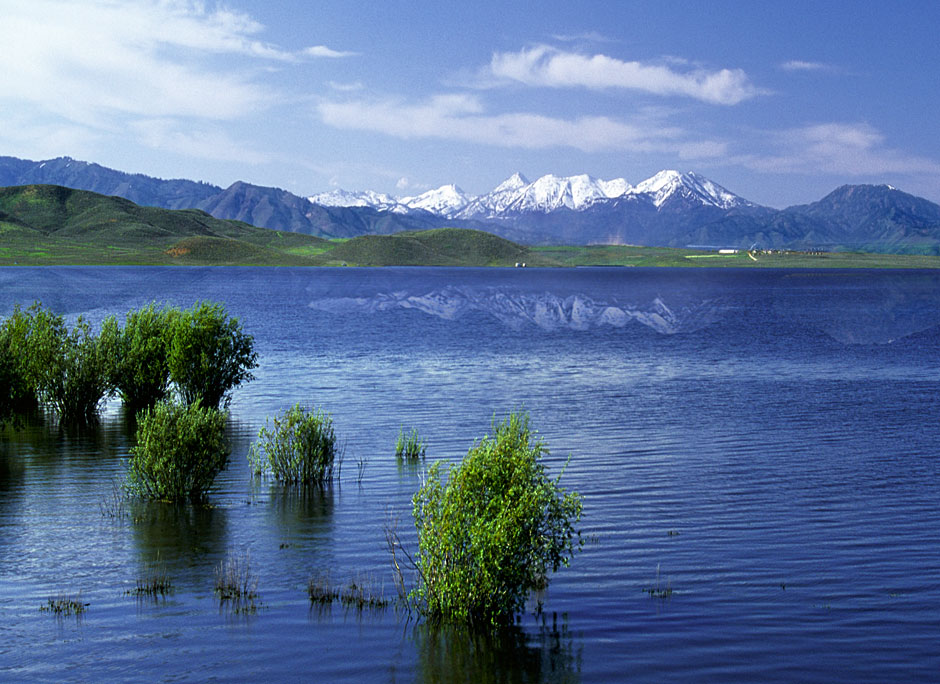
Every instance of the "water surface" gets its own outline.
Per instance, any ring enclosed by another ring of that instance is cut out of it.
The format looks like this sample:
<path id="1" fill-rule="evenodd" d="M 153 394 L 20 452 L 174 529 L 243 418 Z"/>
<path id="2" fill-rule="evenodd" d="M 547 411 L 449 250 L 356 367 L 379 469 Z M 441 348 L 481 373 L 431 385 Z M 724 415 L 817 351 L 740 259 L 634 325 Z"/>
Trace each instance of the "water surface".
<path id="1" fill-rule="evenodd" d="M 667 269 L 300 269 L 40 268 L 0 270 L 0 315 L 36 299 L 73 320 L 81 314 L 96 322 L 155 301 L 187 306 L 202 298 L 223 302 L 254 337 L 261 361 L 254 381 L 235 392 L 231 407 L 232 459 L 204 510 L 140 504 L 107 516 L 113 485 L 122 478 L 133 433 L 115 403 L 106 406 L 100 426 L 79 432 L 59 428 L 51 418 L 3 433 L 0 448 L 0 681 L 246 681 L 307 678 L 325 681 L 678 681 L 935 682 L 940 668 L 940 530 L 939 525 L 940 276 L 929 272 L 671 270 Z M 392 450 L 400 426 L 416 426 L 429 443 L 429 459 L 459 460 L 499 414 L 524 406 L 551 451 L 548 462 L 584 499 L 584 551 L 552 579 L 539 616 L 527 612 L 516 631 L 494 639 L 429 628 L 396 611 L 311 610 L 304 591 L 310 574 L 327 570 L 338 583 L 361 577 L 393 596 L 383 526 L 397 517 L 404 540 L 413 541 L 409 504 L 422 470 L 397 467 Z M 330 490 L 300 494 L 249 478 L 246 453 L 265 418 L 298 401 L 330 410 L 346 453 L 340 480 Z M 216 565 L 229 553 L 250 555 L 262 603 L 255 615 L 234 614 L 213 595 Z M 175 589 L 164 601 L 140 601 L 124 594 L 158 562 L 165 564 Z M 78 592 L 90 604 L 84 618 L 57 619 L 38 610 L 50 596 Z M 672 590 L 668 599 L 651 598 L 649 588 Z"/>

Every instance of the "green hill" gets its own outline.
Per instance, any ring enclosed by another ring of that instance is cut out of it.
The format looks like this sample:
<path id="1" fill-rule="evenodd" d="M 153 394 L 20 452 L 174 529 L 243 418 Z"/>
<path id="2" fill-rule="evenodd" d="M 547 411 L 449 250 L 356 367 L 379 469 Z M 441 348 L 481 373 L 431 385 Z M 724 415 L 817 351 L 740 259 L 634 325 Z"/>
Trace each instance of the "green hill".
<path id="1" fill-rule="evenodd" d="M 554 260 L 533 253 L 526 247 L 486 232 L 468 229 L 445 228 L 422 231 L 406 232 L 389 235 L 370 235 L 357 237 L 342 243 L 314 259 L 325 265 L 347 264 L 369 266 L 410 265 L 461 266 L 510 266 L 523 262 L 529 265 L 558 265 Z"/>
<path id="2" fill-rule="evenodd" d="M 310 257 L 332 244 L 319 238 L 255 227 L 242 222 L 217 219 L 200 210 L 170 210 L 139 206 L 125 199 L 51 185 L 32 185 L 0 188 L 0 264 L 106 264 L 115 263 L 150 264 L 252 264 L 311 265 Z"/>

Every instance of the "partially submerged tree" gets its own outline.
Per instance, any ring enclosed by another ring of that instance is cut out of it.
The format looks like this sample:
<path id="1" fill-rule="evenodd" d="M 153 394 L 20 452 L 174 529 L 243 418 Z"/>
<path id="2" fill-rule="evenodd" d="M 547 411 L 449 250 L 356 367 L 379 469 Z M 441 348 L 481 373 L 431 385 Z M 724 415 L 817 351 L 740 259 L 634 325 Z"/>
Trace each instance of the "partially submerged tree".
<path id="1" fill-rule="evenodd" d="M 103 347 L 110 361 L 111 382 L 128 410 L 134 412 L 151 406 L 168 396 L 170 385 L 168 351 L 174 331 L 175 322 L 181 313 L 177 308 L 165 306 L 157 308 L 153 302 L 145 307 L 128 313 L 122 330 L 115 317 L 109 317 L 102 326 L 101 337 Z"/>
<path id="2" fill-rule="evenodd" d="M 204 501 L 215 477 L 227 464 L 229 448 L 225 433 L 226 415 L 217 409 L 202 406 L 198 400 L 190 405 L 161 401 L 140 413 L 135 445 L 131 450 L 127 487 L 142 498 L 167 501 Z"/>
<path id="3" fill-rule="evenodd" d="M 425 482 L 412 499 L 419 548 L 415 563 L 418 573 L 418 585 L 408 594 L 411 601 L 428 619 L 479 625 L 498 625 L 510 622 L 523 610 L 530 591 L 546 587 L 549 574 L 568 562 L 582 542 L 576 526 L 583 508 L 578 493 L 568 493 L 549 477 L 540 457 L 547 451 L 542 442 L 531 436 L 528 416 L 514 413 L 494 427 L 494 435 L 484 437 L 447 475 L 440 461 L 431 468 Z"/>
<path id="4" fill-rule="evenodd" d="M 253 348 L 253 337 L 243 332 L 238 319 L 228 316 L 223 305 L 209 302 L 201 302 L 182 312 L 174 321 L 172 338 L 169 346 L 167 359 L 170 376 L 185 403 L 193 403 L 198 399 L 207 407 L 217 407 L 227 405 L 230 391 L 242 383 L 252 379 L 251 370 L 257 367 L 257 355 Z"/>

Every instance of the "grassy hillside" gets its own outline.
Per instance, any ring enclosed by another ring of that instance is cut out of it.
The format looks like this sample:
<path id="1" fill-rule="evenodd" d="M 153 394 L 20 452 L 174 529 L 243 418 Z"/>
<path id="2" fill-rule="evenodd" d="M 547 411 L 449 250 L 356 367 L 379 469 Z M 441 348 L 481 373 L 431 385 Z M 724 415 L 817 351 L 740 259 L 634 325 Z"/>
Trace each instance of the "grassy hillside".
<path id="1" fill-rule="evenodd" d="M 315 260 L 324 265 L 338 265 L 342 264 L 372 266 L 405 265 L 471 266 L 512 266 L 518 262 L 525 262 L 530 265 L 555 265 L 554 261 L 535 254 L 528 248 L 491 234 L 477 230 L 444 228 L 424 231 L 406 232 L 386 236 L 376 235 L 360 236 L 338 244 L 330 250 L 318 256 Z"/>
<path id="2" fill-rule="evenodd" d="M 310 257 L 331 244 L 320 238 L 259 228 L 241 222 L 216 219 L 199 210 L 169 210 L 139 206 L 125 199 L 48 185 L 0 188 L 0 264 L 173 264 L 178 263 L 311 265 Z"/>

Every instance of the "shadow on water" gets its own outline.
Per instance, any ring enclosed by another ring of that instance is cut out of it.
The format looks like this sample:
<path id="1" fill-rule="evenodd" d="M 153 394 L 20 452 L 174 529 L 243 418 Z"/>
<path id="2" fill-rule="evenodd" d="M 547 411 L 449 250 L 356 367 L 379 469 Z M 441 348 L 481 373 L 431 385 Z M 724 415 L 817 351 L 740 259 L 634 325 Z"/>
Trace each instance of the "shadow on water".
<path id="1" fill-rule="evenodd" d="M 168 573 L 175 577 L 195 574 L 194 583 L 200 586 L 212 586 L 215 565 L 225 555 L 228 514 L 225 509 L 200 505 L 137 501 L 130 505 L 131 526 L 141 572 L 145 572 L 157 562 L 165 563 Z"/>
<path id="2" fill-rule="evenodd" d="M 278 485 L 270 485 L 270 502 L 267 507 L 270 518 L 283 537 L 293 542 L 329 539 L 333 532 L 334 494 L 332 486 L 316 487 L 286 487 Z"/>
<path id="3" fill-rule="evenodd" d="M 544 616 L 535 632 L 514 626 L 494 633 L 473 631 L 451 626 L 436 626 L 423 623 L 416 626 L 411 635 L 418 657 L 418 670 L 416 680 L 428 684 L 463 682 L 478 684 L 517 682 L 538 683 L 561 682 L 579 682 L 581 678 L 581 653 L 565 623 L 558 624 L 557 617 L 550 621 Z"/>

